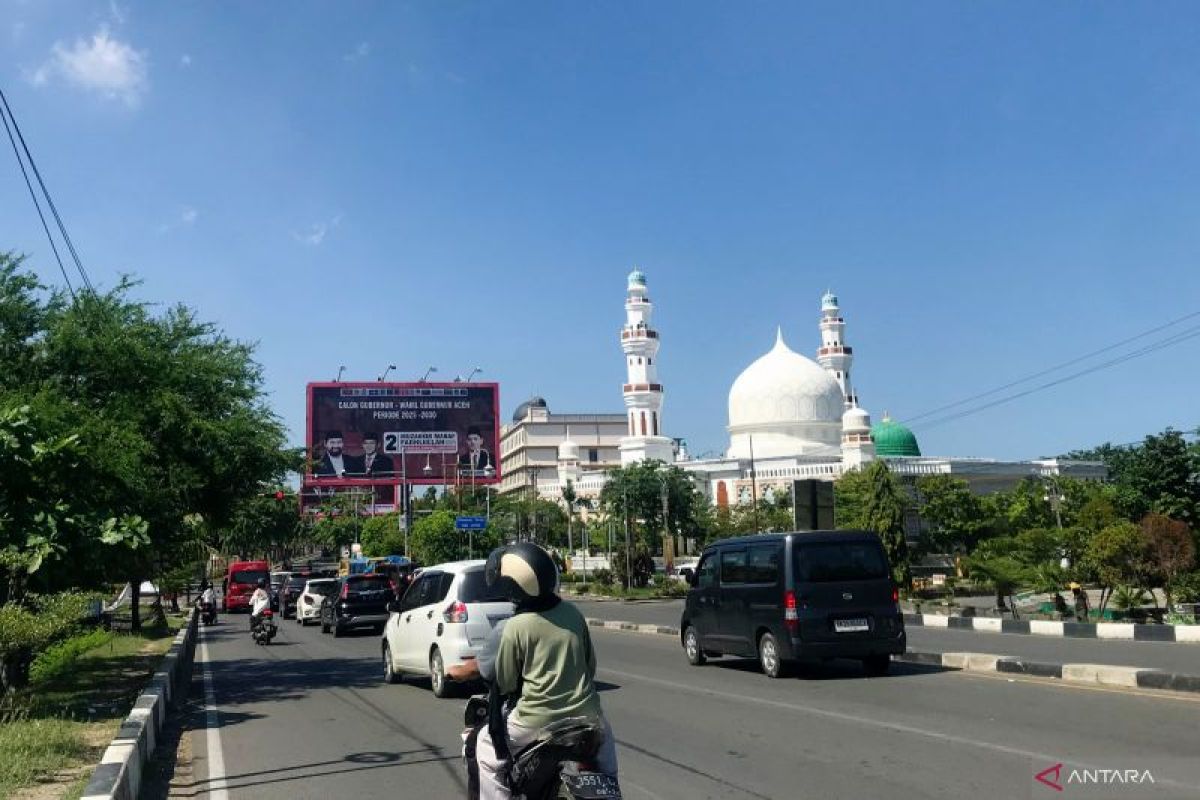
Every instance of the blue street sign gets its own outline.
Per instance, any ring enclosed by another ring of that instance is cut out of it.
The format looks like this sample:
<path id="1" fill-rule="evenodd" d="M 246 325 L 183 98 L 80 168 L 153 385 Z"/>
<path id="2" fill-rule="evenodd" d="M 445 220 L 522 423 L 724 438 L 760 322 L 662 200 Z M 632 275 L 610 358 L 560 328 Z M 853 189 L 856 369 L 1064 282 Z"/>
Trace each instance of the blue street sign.
<path id="1" fill-rule="evenodd" d="M 457 516 L 455 522 L 455 528 L 458 530 L 482 530 L 486 529 L 487 521 L 485 517 L 477 516 Z"/>

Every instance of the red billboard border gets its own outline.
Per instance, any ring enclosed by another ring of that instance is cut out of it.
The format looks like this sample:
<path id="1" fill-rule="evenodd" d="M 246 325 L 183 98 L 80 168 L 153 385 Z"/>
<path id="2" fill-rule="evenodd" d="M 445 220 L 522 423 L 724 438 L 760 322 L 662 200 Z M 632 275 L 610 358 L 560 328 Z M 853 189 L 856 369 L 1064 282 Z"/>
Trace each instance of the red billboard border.
<path id="1" fill-rule="evenodd" d="M 498 382 L 407 382 L 351 381 L 327 381 L 306 383 L 305 468 L 302 482 L 303 486 L 360 486 L 380 484 L 398 486 L 403 484 L 428 486 L 465 484 L 478 485 L 488 485 L 499 484 L 502 478 L 499 454 L 501 409 Z M 313 390 L 335 388 L 384 388 L 388 387 L 421 388 L 476 388 L 491 389 L 494 397 L 494 430 L 493 434 L 495 473 L 490 477 L 460 478 L 457 473 L 447 476 L 439 475 L 432 477 L 398 477 L 391 480 L 344 478 L 318 478 L 310 472 L 313 448 L 312 429 Z"/>

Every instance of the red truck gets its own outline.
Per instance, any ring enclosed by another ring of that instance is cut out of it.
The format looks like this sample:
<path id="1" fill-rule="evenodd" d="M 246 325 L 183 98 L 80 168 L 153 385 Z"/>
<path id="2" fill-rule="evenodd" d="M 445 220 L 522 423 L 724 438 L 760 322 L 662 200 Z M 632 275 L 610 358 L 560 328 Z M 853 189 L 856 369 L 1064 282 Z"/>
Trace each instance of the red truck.
<path id="1" fill-rule="evenodd" d="M 269 562 L 264 561 L 237 561 L 229 564 L 223 583 L 223 606 L 225 612 L 250 609 L 250 598 L 256 588 L 259 580 L 269 580 L 270 570 Z"/>

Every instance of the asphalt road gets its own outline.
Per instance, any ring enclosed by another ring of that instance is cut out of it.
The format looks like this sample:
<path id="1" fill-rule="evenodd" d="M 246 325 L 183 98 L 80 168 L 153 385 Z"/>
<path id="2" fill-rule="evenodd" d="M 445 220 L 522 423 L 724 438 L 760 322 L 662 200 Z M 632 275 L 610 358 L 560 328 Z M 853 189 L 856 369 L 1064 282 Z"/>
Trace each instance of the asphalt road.
<path id="1" fill-rule="evenodd" d="M 909 649 L 916 651 L 941 652 L 976 652 L 1015 656 L 1040 662 L 1109 664 L 1153 668 L 1188 675 L 1200 675 L 1200 645 L 1187 643 L 1059 638 L 1017 634 L 1008 634 L 909 626 L 907 630 Z M 683 600 L 648 602 L 581 601 L 576 602 L 586 616 L 639 623 L 679 626 Z"/>
<path id="2" fill-rule="evenodd" d="M 622 784 L 627 798 L 854 798 L 893 796 L 908 798 L 1041 798 L 1061 795 L 1034 782 L 1033 774 L 1062 761 L 1070 768 L 1149 769 L 1157 783 L 1089 797 L 1195 797 L 1200 795 L 1200 699 L 1145 692 L 1125 692 L 898 665 L 892 677 L 867 679 L 856 663 L 838 663 L 793 679 L 770 681 L 750 661 L 722 660 L 701 668 L 688 667 L 677 644 L 667 637 L 595 630 L 604 705 L 618 737 Z M 193 798 L 452 798 L 465 796 L 459 755 L 462 701 L 433 699 L 426 680 L 395 686 L 382 684 L 378 637 L 366 634 L 339 639 L 286 621 L 275 644 L 262 648 L 250 642 L 245 616 L 223 617 L 217 627 L 203 630 L 197 661 L 197 687 L 209 675 L 214 706 L 193 732 L 194 776 L 174 793 Z"/>

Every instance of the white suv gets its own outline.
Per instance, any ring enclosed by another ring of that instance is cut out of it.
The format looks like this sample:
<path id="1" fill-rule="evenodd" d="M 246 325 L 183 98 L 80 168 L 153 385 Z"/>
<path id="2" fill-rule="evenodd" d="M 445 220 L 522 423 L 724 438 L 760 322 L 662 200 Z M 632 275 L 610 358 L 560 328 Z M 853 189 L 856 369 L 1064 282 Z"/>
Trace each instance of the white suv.
<path id="1" fill-rule="evenodd" d="M 513 615 L 513 604 L 499 596 L 486 585 L 483 560 L 448 563 L 426 568 L 410 586 L 402 599 L 391 606 L 393 610 L 385 627 L 381 645 L 385 682 L 399 683 L 405 675 L 430 675 L 434 696 L 447 697 L 453 685 L 445 674 L 447 668 L 461 664 L 469 657 L 477 657 L 494 625 Z"/>
<path id="2" fill-rule="evenodd" d="M 312 621 L 319 621 L 321 608 L 323 600 L 334 592 L 337 579 L 311 579 L 307 581 L 300 595 L 296 600 L 295 615 L 295 620 L 305 627 Z"/>

